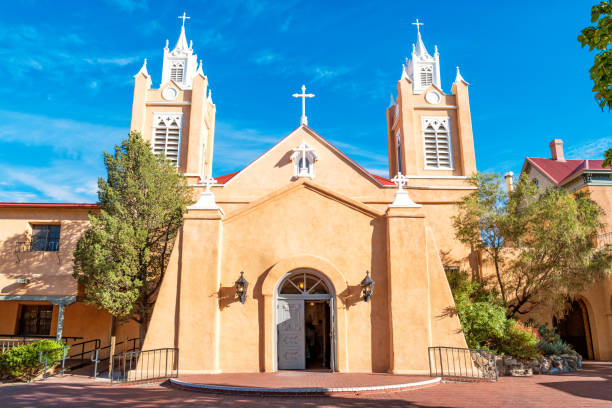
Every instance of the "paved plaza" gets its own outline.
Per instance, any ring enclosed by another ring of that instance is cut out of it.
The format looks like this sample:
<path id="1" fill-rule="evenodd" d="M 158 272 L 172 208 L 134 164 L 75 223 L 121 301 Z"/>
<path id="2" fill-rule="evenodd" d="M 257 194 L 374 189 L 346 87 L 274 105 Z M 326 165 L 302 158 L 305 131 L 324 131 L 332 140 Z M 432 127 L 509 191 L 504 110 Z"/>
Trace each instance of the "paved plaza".
<path id="1" fill-rule="evenodd" d="M 506 377 L 495 383 L 444 383 L 431 387 L 403 392 L 324 397 L 300 397 L 296 398 L 276 397 L 249 397 L 238 395 L 220 395 L 174 389 L 165 385 L 112 386 L 100 381 L 94 382 L 87 378 L 75 376 L 56 377 L 44 382 L 30 384 L 0 386 L 0 406 L 7 408 L 18 407 L 167 407 L 249 407 L 264 406 L 269 408 L 284 407 L 369 407 L 384 404 L 385 408 L 405 407 L 612 407 L 612 363 L 586 363 L 583 371 L 561 375 L 543 375 L 524 378 Z"/>

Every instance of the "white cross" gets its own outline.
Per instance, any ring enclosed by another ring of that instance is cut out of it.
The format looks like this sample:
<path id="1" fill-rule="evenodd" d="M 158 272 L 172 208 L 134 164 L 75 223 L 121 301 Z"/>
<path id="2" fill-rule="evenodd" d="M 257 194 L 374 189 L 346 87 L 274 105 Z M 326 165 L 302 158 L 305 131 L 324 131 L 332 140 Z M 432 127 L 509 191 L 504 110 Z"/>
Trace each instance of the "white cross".
<path id="1" fill-rule="evenodd" d="M 310 152 L 314 152 L 314 148 L 308 147 L 304 140 L 301 145 L 293 149 L 294 152 L 298 153 L 297 157 L 298 163 L 300 166 L 299 171 L 300 175 L 308 175 L 308 170 L 306 166 L 307 160 L 306 154 Z M 300 158 L 301 155 L 301 160 Z"/>
<path id="2" fill-rule="evenodd" d="M 399 191 L 403 191 L 403 186 L 408 183 L 409 178 L 406 176 L 400 173 L 399 173 L 390 181 L 393 181 L 399 187 Z"/>
<path id="3" fill-rule="evenodd" d="M 312 98 L 316 96 L 313 94 L 306 94 L 306 88 L 304 84 L 301 88 L 302 92 L 301 94 L 296 93 L 292 95 L 293 97 L 298 98 L 302 98 L 302 108 L 301 125 L 306 125 L 308 124 L 307 117 L 305 113 L 305 99 L 308 98 Z"/>
<path id="4" fill-rule="evenodd" d="M 419 18 L 417 18 L 415 23 L 412 23 L 412 25 L 416 25 L 417 27 L 418 34 L 420 34 L 420 30 L 419 27 L 420 25 L 424 25 L 424 23 L 420 23 L 418 19 Z"/>
<path id="5" fill-rule="evenodd" d="M 210 188 L 212 184 L 216 184 L 218 182 L 214 178 L 209 175 L 207 175 L 204 179 L 204 183 L 206 186 L 206 192 L 210 192 Z"/>
<path id="6" fill-rule="evenodd" d="M 185 11 L 182 16 L 178 16 L 178 18 L 184 20 L 182 21 L 182 25 L 184 28 L 185 21 L 186 19 L 190 19 L 190 17 L 186 16 L 186 15 Z"/>

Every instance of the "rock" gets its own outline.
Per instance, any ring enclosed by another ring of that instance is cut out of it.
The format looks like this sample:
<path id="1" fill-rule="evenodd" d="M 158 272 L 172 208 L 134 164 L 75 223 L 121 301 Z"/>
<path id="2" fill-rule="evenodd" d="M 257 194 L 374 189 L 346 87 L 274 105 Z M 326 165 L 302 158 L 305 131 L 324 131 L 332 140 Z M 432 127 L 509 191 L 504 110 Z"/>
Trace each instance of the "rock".
<path id="1" fill-rule="evenodd" d="M 577 371 L 578 367 L 577 363 L 575 360 L 569 359 L 567 361 L 568 368 L 569 366 L 570 371 Z"/>
<path id="2" fill-rule="evenodd" d="M 533 374 L 533 372 L 531 368 L 514 368 L 510 370 L 510 375 L 513 376 L 532 376 Z"/>
<path id="3" fill-rule="evenodd" d="M 561 373 L 561 370 L 558 368 L 554 367 L 549 370 L 548 374 L 557 374 Z"/>

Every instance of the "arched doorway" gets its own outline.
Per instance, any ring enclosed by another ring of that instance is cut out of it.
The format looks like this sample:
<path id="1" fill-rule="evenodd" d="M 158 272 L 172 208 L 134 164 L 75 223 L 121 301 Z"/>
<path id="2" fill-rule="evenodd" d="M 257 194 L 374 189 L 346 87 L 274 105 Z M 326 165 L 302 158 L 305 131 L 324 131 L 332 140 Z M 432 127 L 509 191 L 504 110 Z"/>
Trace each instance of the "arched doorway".
<path id="1" fill-rule="evenodd" d="M 586 359 L 594 359 L 588 312 L 584 301 L 580 299 L 576 299 L 569 303 L 566 315 L 560 319 L 555 319 L 554 323 L 558 330 L 560 337 L 566 342 L 572 345 L 577 352 Z"/>
<path id="2" fill-rule="evenodd" d="M 275 299 L 276 353 L 277 369 L 296 369 L 335 370 L 335 320 L 335 297 L 333 287 L 326 277 L 314 270 L 302 268 L 292 271 L 281 280 L 277 287 Z"/>

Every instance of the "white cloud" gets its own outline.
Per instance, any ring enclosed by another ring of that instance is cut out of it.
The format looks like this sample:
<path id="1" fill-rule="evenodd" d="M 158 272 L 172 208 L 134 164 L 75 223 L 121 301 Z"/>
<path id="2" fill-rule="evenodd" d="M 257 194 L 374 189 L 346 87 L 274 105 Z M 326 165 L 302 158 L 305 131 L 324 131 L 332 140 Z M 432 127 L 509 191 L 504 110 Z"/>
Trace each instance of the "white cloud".
<path id="1" fill-rule="evenodd" d="M 606 150 L 612 147 L 612 137 L 604 137 L 583 143 L 582 143 L 577 146 L 573 146 L 566 150 L 565 158 L 572 159 L 603 159 L 603 155 Z"/>

